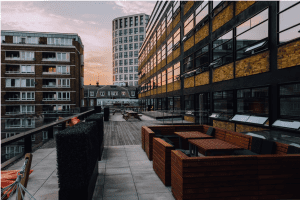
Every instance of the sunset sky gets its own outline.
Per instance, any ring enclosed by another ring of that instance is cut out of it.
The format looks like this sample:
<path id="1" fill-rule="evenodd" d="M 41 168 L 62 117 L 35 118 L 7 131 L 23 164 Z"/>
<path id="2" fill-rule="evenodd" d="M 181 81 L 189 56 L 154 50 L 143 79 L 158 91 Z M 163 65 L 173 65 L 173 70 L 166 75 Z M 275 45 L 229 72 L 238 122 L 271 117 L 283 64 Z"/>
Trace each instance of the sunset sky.
<path id="1" fill-rule="evenodd" d="M 155 5 L 156 1 L 14 1 L 5 2 L 1 1 L 1 30 L 31 31 L 42 32 L 77 33 L 81 38 L 84 45 L 85 68 L 84 73 L 85 78 L 84 82 L 85 86 L 90 84 L 95 85 L 98 79 L 101 85 L 112 84 L 112 19 L 130 14 L 145 13 L 150 15 Z"/>

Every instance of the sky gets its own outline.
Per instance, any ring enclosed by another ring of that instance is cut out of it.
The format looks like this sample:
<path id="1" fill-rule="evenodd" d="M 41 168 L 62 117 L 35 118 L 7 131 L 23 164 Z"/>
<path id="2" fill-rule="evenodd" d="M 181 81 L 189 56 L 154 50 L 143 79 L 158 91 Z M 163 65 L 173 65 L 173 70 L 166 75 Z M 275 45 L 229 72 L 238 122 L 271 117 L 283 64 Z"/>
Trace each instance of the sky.
<path id="1" fill-rule="evenodd" d="M 90 84 L 95 85 L 98 80 L 100 85 L 108 85 L 113 84 L 112 67 L 112 20 L 115 18 L 128 15 L 143 13 L 150 15 L 155 5 L 156 1 L 1 1 L 1 30 L 31 31 L 42 32 L 76 33 L 81 37 L 84 47 L 84 85 Z"/>

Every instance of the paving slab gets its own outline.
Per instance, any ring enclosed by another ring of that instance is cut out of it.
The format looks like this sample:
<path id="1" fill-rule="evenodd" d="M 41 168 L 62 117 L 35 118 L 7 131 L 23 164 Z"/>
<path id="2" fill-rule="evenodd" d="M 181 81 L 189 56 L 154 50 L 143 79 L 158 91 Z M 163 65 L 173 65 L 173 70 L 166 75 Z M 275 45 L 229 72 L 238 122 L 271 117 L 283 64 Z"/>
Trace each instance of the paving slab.
<path id="1" fill-rule="evenodd" d="M 153 194 L 140 194 L 138 195 L 139 199 L 140 200 L 175 200 L 175 199 L 172 194 L 168 193 L 153 193 L 155 194 L 151 193 Z"/>
<path id="2" fill-rule="evenodd" d="M 105 172 L 105 175 L 110 175 L 125 174 L 131 174 L 130 168 L 129 167 L 125 168 L 126 167 L 122 168 L 107 168 Z"/>
<path id="3" fill-rule="evenodd" d="M 117 175 L 109 175 L 104 177 L 105 179 L 104 178 L 105 184 L 105 186 L 110 185 L 114 185 L 122 183 L 134 183 L 134 181 L 132 175 L 133 174 L 124 174 L 120 175 L 121 174 Z"/>

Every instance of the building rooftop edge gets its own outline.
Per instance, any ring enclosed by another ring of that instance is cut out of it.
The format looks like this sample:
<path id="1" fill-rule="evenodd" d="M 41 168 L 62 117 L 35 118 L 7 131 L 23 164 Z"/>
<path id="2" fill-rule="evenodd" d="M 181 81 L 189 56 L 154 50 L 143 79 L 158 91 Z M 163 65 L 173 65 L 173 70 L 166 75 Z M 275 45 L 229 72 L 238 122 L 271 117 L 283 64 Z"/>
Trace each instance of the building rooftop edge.
<path id="1" fill-rule="evenodd" d="M 30 31 L 26 31 L 8 30 L 1 30 L 1 36 L 4 35 L 12 35 L 19 36 L 17 35 L 27 34 L 34 37 L 34 36 L 39 37 L 45 36 L 46 37 L 54 37 L 52 36 L 61 37 L 68 36 L 76 39 L 82 46 L 84 49 L 84 46 L 82 42 L 81 37 L 76 33 L 68 33 L 50 32 L 42 32 Z"/>
<path id="2" fill-rule="evenodd" d="M 151 16 L 145 13 L 137 13 L 139 14 L 127 15 L 115 18 L 111 21 L 113 21 L 117 19 L 127 17 L 139 15 L 148 15 L 149 17 Z"/>

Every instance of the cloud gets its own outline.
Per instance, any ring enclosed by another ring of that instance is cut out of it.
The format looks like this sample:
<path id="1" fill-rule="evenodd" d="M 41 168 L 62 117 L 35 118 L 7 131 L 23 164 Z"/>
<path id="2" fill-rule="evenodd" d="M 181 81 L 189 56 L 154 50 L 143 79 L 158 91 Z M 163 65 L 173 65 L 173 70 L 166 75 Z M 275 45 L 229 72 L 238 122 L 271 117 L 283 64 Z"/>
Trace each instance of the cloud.
<path id="1" fill-rule="evenodd" d="M 95 84 L 99 77 L 101 85 L 112 84 L 112 66 L 111 59 L 112 48 L 111 44 L 112 40 L 111 29 L 106 29 L 101 26 L 101 22 L 94 21 L 93 17 L 86 15 L 85 18 L 78 17 L 78 19 L 47 12 L 44 8 L 38 7 L 33 2 L 1 2 L 1 24 L 2 30 L 13 30 L 26 31 L 47 32 L 72 33 L 77 33 L 81 38 L 84 45 L 85 63 L 85 82 Z"/>
<path id="2" fill-rule="evenodd" d="M 130 2 L 124 1 L 114 1 L 114 4 L 117 6 L 114 8 L 118 8 L 122 10 L 124 14 L 128 15 L 140 13 L 145 13 L 149 15 L 150 15 L 155 5 L 156 1 L 128 1 Z"/>

